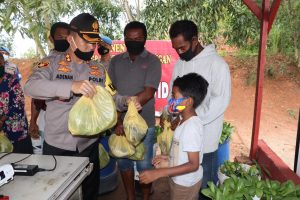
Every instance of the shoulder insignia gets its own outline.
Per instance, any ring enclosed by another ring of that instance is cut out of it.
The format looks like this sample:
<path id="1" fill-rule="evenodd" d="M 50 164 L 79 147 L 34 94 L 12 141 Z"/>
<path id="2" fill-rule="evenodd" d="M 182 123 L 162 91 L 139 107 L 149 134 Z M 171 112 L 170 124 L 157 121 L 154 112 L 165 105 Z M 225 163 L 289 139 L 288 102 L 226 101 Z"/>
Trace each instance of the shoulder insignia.
<path id="1" fill-rule="evenodd" d="M 94 65 L 93 66 L 89 66 L 91 70 L 98 70 L 100 68 L 98 66 Z"/>
<path id="2" fill-rule="evenodd" d="M 39 68 L 45 68 L 49 66 L 50 62 L 48 61 L 42 61 L 38 63 L 37 66 Z"/>
<path id="3" fill-rule="evenodd" d="M 71 58 L 69 54 L 68 55 L 67 53 L 65 58 L 67 62 L 71 62 Z"/>
<path id="4" fill-rule="evenodd" d="M 93 66 L 89 66 L 91 70 L 90 73 L 90 75 L 98 77 L 102 75 L 102 74 L 99 67 L 96 65 L 91 65 Z"/>
<path id="5" fill-rule="evenodd" d="M 57 69 L 59 71 L 66 73 L 73 71 L 72 70 L 69 66 L 68 68 L 69 64 L 65 61 L 63 60 L 59 62 L 58 65 L 59 65 Z"/>
<path id="6" fill-rule="evenodd" d="M 67 61 L 61 60 L 61 62 L 60 60 L 58 64 L 62 66 L 69 66 L 69 63 L 65 62 Z"/>
<path id="7" fill-rule="evenodd" d="M 91 72 L 90 70 L 90 75 L 98 77 L 102 75 L 101 74 L 100 70 L 92 70 Z"/>

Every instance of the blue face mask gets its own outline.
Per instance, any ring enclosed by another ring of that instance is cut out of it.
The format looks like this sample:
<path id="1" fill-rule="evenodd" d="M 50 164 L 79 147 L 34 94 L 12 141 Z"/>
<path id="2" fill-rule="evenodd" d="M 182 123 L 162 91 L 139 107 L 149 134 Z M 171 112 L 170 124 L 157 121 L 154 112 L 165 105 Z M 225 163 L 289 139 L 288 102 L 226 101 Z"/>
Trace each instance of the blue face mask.
<path id="1" fill-rule="evenodd" d="M 185 109 L 185 106 L 180 106 L 180 105 L 183 101 L 187 99 L 187 97 L 182 97 L 184 98 L 174 99 L 176 98 L 171 98 L 168 102 L 169 108 L 169 112 L 174 113 L 178 113 Z"/>

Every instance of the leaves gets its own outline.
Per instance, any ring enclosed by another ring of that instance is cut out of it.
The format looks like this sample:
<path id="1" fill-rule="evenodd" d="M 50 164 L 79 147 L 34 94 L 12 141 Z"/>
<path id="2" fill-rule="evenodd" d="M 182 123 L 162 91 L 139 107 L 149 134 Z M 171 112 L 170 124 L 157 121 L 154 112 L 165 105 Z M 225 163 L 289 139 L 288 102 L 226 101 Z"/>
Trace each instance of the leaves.
<path id="1" fill-rule="evenodd" d="M 156 127 L 155 125 L 155 137 L 156 139 L 158 135 L 159 136 L 163 131 L 163 128 L 161 126 L 157 125 Z"/>
<path id="2" fill-rule="evenodd" d="M 100 21 L 100 31 L 101 35 L 106 35 L 114 39 L 121 39 L 123 31 L 121 27 L 125 9 L 124 2 L 129 2 L 128 7 L 134 19 L 142 21 L 146 24 L 148 31 L 148 39 L 169 39 L 168 31 L 172 23 L 180 19 L 187 19 L 192 20 L 197 24 L 199 32 L 199 39 L 204 44 L 215 42 L 224 36 L 226 44 L 237 46 L 247 50 L 254 51 L 258 50 L 260 23 L 258 19 L 254 16 L 244 4 L 243 1 L 229 0 L 156 0 L 135 1 L 135 7 L 133 1 L 123 0 L 75 0 L 71 1 L 67 0 L 18 0 L 20 1 L 11 0 L 1 1 L 0 8 L 0 29 L 5 31 L 12 36 L 16 31 L 20 31 L 22 35 L 26 35 L 35 41 L 39 49 L 40 54 L 44 54 L 43 50 L 49 48 L 47 44 L 50 27 L 54 22 L 60 21 L 62 17 L 73 16 L 75 12 L 89 12 L 95 16 Z M 272 53 L 283 53 L 294 56 L 296 61 L 300 63 L 300 1 L 288 0 L 281 2 L 278 12 L 268 39 L 268 50 Z M 262 0 L 255 0 L 260 6 Z M 140 5 L 142 1 L 146 5 Z"/>
<path id="3" fill-rule="evenodd" d="M 231 12 L 234 10 L 239 10 L 240 6 L 235 9 L 236 5 L 242 5 L 241 1 L 229 0 L 213 0 L 193 1 L 189 0 L 185 1 L 177 0 L 170 0 L 166 1 L 162 0 L 146 0 L 146 6 L 143 12 L 143 18 L 149 30 L 149 38 L 154 39 L 170 39 L 166 30 L 169 30 L 169 26 L 175 21 L 181 19 L 188 19 L 194 21 L 198 26 L 199 32 L 199 36 L 200 40 L 204 43 L 209 43 L 214 41 L 220 32 L 222 27 L 222 22 L 226 19 L 231 16 Z"/>
<path id="4" fill-rule="evenodd" d="M 221 173 L 222 173 L 229 177 L 238 177 L 255 176 L 261 176 L 261 172 L 258 165 L 249 166 L 244 164 L 244 165 L 240 163 L 235 162 L 225 161 L 223 165 L 221 165 L 220 169 Z"/>
<path id="5" fill-rule="evenodd" d="M 270 179 L 265 180 L 261 180 L 254 176 L 246 176 L 242 178 L 238 178 L 233 175 L 230 179 L 225 180 L 224 184 L 218 187 L 211 182 L 207 185 L 210 187 L 201 191 L 206 196 L 214 200 L 220 199 L 233 200 L 252 200 L 254 196 L 261 198 L 259 199 L 286 200 L 295 200 L 300 198 L 300 186 L 295 186 L 295 184 L 290 180 L 281 184 L 277 181 L 269 180 Z"/>
<path id="6" fill-rule="evenodd" d="M 23 37 L 25 35 L 34 40 L 38 48 L 39 52 L 41 56 L 46 56 L 44 49 L 47 49 L 48 32 L 52 23 L 59 21 L 60 15 L 66 11 L 63 9 L 68 9 L 68 6 L 61 6 L 62 4 L 66 4 L 66 0 L 63 1 L 59 0 L 37 0 L 33 1 L 29 0 L 22 0 L 18 1 L 8 0 L 1 5 L 0 10 L 0 20 L 3 25 L 1 28 L 5 30 L 8 34 L 12 34 L 17 31 L 21 31 L 20 32 Z"/>
<path id="7" fill-rule="evenodd" d="M 87 11 L 94 15 L 99 21 L 100 27 L 100 34 L 103 35 L 110 37 L 112 39 L 117 39 L 121 38 L 122 32 L 119 18 L 121 14 L 122 10 L 122 8 L 120 4 L 116 2 L 112 1 L 104 0 L 96 0 L 98 1 L 90 0 L 75 0 L 74 4 L 76 8 L 77 9 L 81 11 Z"/>
<path id="8" fill-rule="evenodd" d="M 232 134 L 234 131 L 234 126 L 233 126 L 229 123 L 228 122 L 224 122 L 223 125 L 222 133 L 219 141 L 219 144 L 223 144 L 225 141 L 230 139 Z"/>

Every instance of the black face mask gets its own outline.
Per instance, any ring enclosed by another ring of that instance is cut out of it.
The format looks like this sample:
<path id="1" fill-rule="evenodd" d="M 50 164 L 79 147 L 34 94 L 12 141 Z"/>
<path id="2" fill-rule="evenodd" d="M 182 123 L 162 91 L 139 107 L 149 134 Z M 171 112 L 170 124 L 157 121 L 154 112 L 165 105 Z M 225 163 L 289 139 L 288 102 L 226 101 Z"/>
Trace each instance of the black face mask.
<path id="1" fill-rule="evenodd" d="M 5 70 L 4 66 L 2 66 L 4 65 L 0 66 L 0 78 L 2 78 L 4 76 Z"/>
<path id="2" fill-rule="evenodd" d="M 130 54 L 137 55 L 138 55 L 143 52 L 145 43 L 145 41 L 125 41 L 125 43 L 127 50 Z"/>
<path id="3" fill-rule="evenodd" d="M 77 48 L 74 53 L 79 59 L 86 61 L 90 61 L 94 53 L 94 51 L 87 52 L 83 52 Z"/>
<path id="4" fill-rule="evenodd" d="M 180 59 L 186 61 L 190 61 L 195 55 L 196 47 L 194 51 L 192 49 L 192 42 L 189 43 L 191 44 L 190 47 L 186 52 L 179 54 Z"/>
<path id="5" fill-rule="evenodd" d="M 59 52 L 65 52 L 69 47 L 70 46 L 67 40 L 54 40 L 54 49 Z"/>
<path id="6" fill-rule="evenodd" d="M 109 53 L 109 49 L 103 46 L 100 46 L 98 49 L 98 53 L 101 55 L 105 55 Z"/>

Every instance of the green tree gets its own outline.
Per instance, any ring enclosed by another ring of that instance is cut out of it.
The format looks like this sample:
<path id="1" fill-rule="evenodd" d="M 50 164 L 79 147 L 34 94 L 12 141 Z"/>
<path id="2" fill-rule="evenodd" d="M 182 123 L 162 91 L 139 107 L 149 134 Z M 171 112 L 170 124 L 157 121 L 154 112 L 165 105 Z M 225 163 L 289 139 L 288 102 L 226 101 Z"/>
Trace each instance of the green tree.
<path id="1" fill-rule="evenodd" d="M 146 7 L 142 12 L 142 18 L 145 22 L 147 26 L 149 34 L 149 39 L 169 39 L 168 31 L 171 24 L 175 21 L 181 19 L 188 19 L 193 21 L 197 24 L 199 31 L 199 39 L 205 44 L 212 42 L 219 38 L 223 37 L 227 44 L 236 46 L 240 48 L 257 52 L 260 36 L 260 22 L 246 6 L 241 0 L 203 0 L 199 1 L 195 0 L 145 0 Z M 300 1 L 290 0 L 282 0 L 280 6 L 271 31 L 270 30 L 268 41 L 268 53 L 282 53 L 293 56 L 300 68 Z M 260 8 L 262 4 L 262 0 L 254 0 Z"/>
<path id="2" fill-rule="evenodd" d="M 278 11 L 278 15 L 274 23 L 271 31 L 269 35 L 269 39 L 268 44 L 271 49 L 271 53 L 283 53 L 288 55 L 292 55 L 300 69 L 300 1 L 288 0 L 284 0 L 281 4 Z"/>
<path id="3" fill-rule="evenodd" d="M 130 4 L 128 0 L 118 0 L 119 6 L 121 6 L 123 8 L 122 11 L 125 15 L 127 20 L 126 21 L 126 22 L 135 21 L 140 21 L 141 19 L 141 9 L 142 5 L 141 4 L 141 0 L 130 1 Z"/>
<path id="4" fill-rule="evenodd" d="M 14 52 L 12 47 L 13 41 L 13 37 L 10 37 L 6 35 L 2 34 L 0 34 L 0 46 L 3 46 L 9 49 L 11 51 L 9 52 L 13 54 L 13 52 Z"/>
<path id="5" fill-rule="evenodd" d="M 2 30 L 4 29 L 8 34 L 13 35 L 17 31 L 19 31 L 23 37 L 26 36 L 34 40 L 38 50 L 40 56 L 45 56 L 46 54 L 45 49 L 49 48 L 47 44 L 48 40 L 48 34 L 52 23 L 58 21 L 60 16 L 61 16 L 71 11 L 71 7 L 67 0 L 34 0 L 36 1 L 28 0 L 21 0 L 17 1 L 13 0 L 5 0 L 0 6 L 0 20 L 1 24 L 0 29 Z"/>
<path id="6" fill-rule="evenodd" d="M 234 45 L 241 48 L 252 49 L 258 50 L 257 49 L 260 36 L 260 21 L 254 15 L 245 5 L 242 1 L 235 1 L 228 5 L 226 11 L 225 16 L 222 20 L 221 25 L 222 23 L 221 33 L 226 40 L 227 44 Z"/>
<path id="7" fill-rule="evenodd" d="M 121 6 L 120 6 L 119 2 L 107 0 L 97 0 L 99 1 L 91 0 L 78 0 L 75 4 L 77 9 L 83 12 L 86 10 L 87 11 L 94 15 L 99 21 L 100 29 L 100 34 L 108 36 L 113 39 L 116 38 L 120 38 L 121 36 L 121 31 L 119 18 L 122 10 Z"/>
<path id="8" fill-rule="evenodd" d="M 192 0 L 147 0 L 145 9 L 143 11 L 143 19 L 148 27 L 149 33 L 149 38 L 154 39 L 168 39 L 168 31 L 170 24 L 177 20 L 182 19 L 188 19 L 194 21 L 198 25 L 199 31 L 199 36 L 201 41 L 205 43 L 212 42 L 217 36 L 219 28 L 219 23 L 221 19 L 225 19 L 227 12 L 228 6 L 236 2 L 235 0 L 204 0 L 200 1 Z"/>

